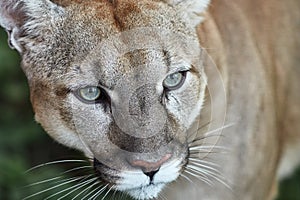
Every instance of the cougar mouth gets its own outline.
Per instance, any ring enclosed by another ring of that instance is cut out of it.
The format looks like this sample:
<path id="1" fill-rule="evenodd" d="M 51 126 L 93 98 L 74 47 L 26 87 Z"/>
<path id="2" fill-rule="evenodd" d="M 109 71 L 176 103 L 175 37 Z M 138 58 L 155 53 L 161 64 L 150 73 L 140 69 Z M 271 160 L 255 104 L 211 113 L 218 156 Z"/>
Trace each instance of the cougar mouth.
<path id="1" fill-rule="evenodd" d="M 125 171 L 113 169 L 94 158 L 93 166 L 95 173 L 101 182 L 105 182 L 111 188 L 118 191 L 127 193 L 129 195 L 134 198 L 143 200 L 152 199 L 156 198 L 158 195 L 167 184 L 174 181 L 179 177 L 182 167 L 184 164 L 184 160 L 180 159 L 174 159 L 164 164 L 158 169 L 152 172 L 144 172 L 141 170 L 137 170 Z"/>

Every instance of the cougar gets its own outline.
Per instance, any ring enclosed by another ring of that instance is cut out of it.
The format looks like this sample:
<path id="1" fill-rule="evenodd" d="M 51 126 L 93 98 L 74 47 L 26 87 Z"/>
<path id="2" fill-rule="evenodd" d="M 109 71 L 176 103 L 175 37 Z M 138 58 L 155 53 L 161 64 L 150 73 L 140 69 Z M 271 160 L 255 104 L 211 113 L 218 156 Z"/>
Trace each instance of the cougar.
<path id="1" fill-rule="evenodd" d="M 82 151 L 90 161 L 95 178 L 105 186 L 95 190 L 95 199 L 104 189 L 125 193 L 136 199 L 175 199 L 244 200 L 270 200 L 276 197 L 276 181 L 290 173 L 300 160 L 300 91 L 300 54 L 300 2 L 296 0 L 233 0 L 229 1 L 205 0 L 15 0 L 0 0 L 0 23 L 8 33 L 10 46 L 18 51 L 22 57 L 22 67 L 28 79 L 35 118 L 52 137 L 61 144 Z"/>

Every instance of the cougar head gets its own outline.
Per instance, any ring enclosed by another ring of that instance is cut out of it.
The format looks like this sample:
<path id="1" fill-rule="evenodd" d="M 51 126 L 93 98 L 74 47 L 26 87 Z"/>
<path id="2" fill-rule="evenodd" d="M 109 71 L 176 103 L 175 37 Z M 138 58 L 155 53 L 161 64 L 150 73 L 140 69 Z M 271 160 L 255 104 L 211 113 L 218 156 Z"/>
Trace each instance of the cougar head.
<path id="1" fill-rule="evenodd" d="M 8 32 L 10 45 L 22 54 L 22 66 L 30 85 L 31 99 L 36 119 L 53 138 L 64 145 L 81 150 L 91 159 L 96 175 L 113 189 L 125 192 L 138 199 L 148 199 L 155 198 L 165 185 L 177 179 L 186 164 L 189 151 L 187 141 L 189 128 L 199 114 L 203 102 L 206 80 L 201 60 L 202 52 L 197 39 L 196 26 L 201 20 L 201 14 L 208 5 L 208 0 L 99 0 L 84 1 L 78 0 L 19 0 L 0 0 L 0 23 Z"/>

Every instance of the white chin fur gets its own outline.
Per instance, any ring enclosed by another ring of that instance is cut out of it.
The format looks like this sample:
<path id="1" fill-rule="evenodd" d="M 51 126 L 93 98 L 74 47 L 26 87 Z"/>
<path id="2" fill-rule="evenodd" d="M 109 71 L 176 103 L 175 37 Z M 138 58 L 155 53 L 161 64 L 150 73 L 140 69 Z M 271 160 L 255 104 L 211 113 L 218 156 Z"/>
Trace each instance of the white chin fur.
<path id="1" fill-rule="evenodd" d="M 150 182 L 150 178 L 141 171 L 130 171 L 122 172 L 121 177 L 122 177 L 115 187 L 116 190 L 128 193 L 131 196 L 136 199 L 143 200 L 152 199 L 157 197 L 166 184 L 171 182 L 177 179 L 179 175 L 180 167 L 180 160 L 174 160 L 170 162 L 163 165 L 160 169 L 155 175 L 151 184 Z"/>
<path id="2" fill-rule="evenodd" d="M 135 198 L 139 200 L 145 200 L 150 199 L 157 198 L 158 195 L 161 191 L 165 185 L 166 184 L 157 184 L 155 185 L 150 185 L 145 187 L 129 190 L 125 192 L 134 198 Z"/>

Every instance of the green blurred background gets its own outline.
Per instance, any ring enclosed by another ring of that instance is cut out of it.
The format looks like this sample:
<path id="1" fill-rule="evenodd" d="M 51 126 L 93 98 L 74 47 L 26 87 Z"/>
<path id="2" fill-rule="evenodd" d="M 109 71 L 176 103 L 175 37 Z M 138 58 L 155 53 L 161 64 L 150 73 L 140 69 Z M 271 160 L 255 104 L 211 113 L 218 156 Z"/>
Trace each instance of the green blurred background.
<path id="1" fill-rule="evenodd" d="M 24 187 L 33 183 L 59 176 L 63 176 L 62 179 L 72 175 L 77 171 L 63 174 L 64 171 L 76 167 L 77 163 L 70 163 L 51 165 L 25 173 L 30 168 L 42 163 L 46 163 L 50 161 L 66 159 L 82 159 L 83 157 L 80 153 L 62 146 L 53 141 L 34 120 L 32 110 L 29 99 L 29 91 L 26 79 L 20 67 L 20 59 L 16 51 L 11 50 L 8 46 L 6 33 L 0 28 L 0 82 L 1 86 L 0 95 L 0 186 L 0 200 L 18 200 L 48 188 L 53 187 L 59 183 L 55 180 L 28 187 Z M 277 200 L 300 200 L 300 169 L 298 169 L 294 176 L 283 181 L 280 186 L 280 196 Z M 36 196 L 29 199 L 44 199 L 48 196 L 62 190 L 61 187 Z M 66 183 L 65 188 L 71 186 Z M 51 199 L 58 199 L 56 197 Z M 70 197 L 64 199 L 71 199 Z"/>

